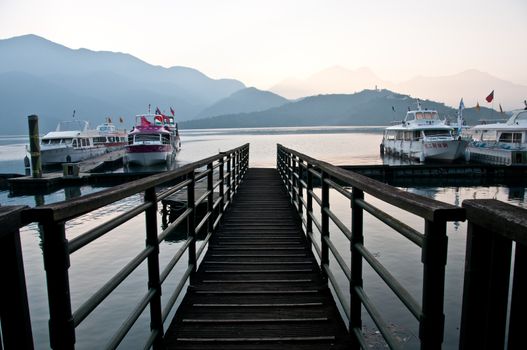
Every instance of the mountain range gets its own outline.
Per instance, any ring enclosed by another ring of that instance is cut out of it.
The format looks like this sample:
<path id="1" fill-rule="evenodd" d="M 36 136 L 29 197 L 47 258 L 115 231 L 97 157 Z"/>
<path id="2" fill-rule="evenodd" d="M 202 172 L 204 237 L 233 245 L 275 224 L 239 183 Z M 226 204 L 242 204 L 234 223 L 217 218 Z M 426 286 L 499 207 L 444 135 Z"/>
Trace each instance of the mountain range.
<path id="1" fill-rule="evenodd" d="M 128 54 L 109 52 L 98 52 L 85 49 L 74 50 L 34 35 L 27 35 L 8 39 L 0 40 L 0 119 L 10 121 L 4 132 L 24 131 L 27 127 L 26 116 L 34 113 L 40 116 L 42 129 L 47 130 L 53 129 L 58 121 L 70 118 L 74 109 L 78 118 L 89 120 L 92 124 L 103 123 L 105 116 L 125 116 L 125 120 L 136 114 L 147 112 L 149 104 L 168 112 L 170 106 L 174 108 L 179 119 L 189 119 L 219 100 L 246 87 L 242 82 L 232 79 L 211 79 L 195 69 L 177 66 L 168 68 L 151 65 Z M 128 126 L 133 125 L 131 119 Z"/>
<path id="2" fill-rule="evenodd" d="M 395 88 L 378 90 L 372 86 L 392 86 L 367 68 L 352 70 L 341 67 L 332 67 L 315 74 L 306 80 L 288 80 L 271 88 L 275 93 L 250 87 L 235 79 L 213 79 L 193 68 L 177 66 L 166 68 L 149 64 L 135 57 L 125 53 L 68 48 L 34 34 L 0 40 L 0 119 L 3 123 L 2 132 L 24 134 L 27 130 L 27 115 L 36 114 L 40 115 L 40 131 L 43 133 L 54 129 L 58 121 L 71 118 L 75 110 L 75 118 L 88 120 L 94 126 L 104 121 L 105 117 L 124 117 L 126 128 L 133 125 L 133 116 L 158 107 L 167 114 L 171 107 L 176 110 L 176 119 L 185 127 L 219 127 L 321 125 L 380 125 L 403 117 L 405 109 L 415 104 L 415 97 L 430 98 L 429 108 L 437 109 L 444 115 L 456 115 L 451 107 L 432 101 L 444 101 L 454 107 L 461 96 L 482 96 L 480 105 L 488 92 L 488 86 L 495 88 L 496 102 L 502 103 L 505 110 L 508 106 L 500 96 L 505 90 L 511 100 L 523 100 L 527 93 L 526 87 L 495 78 L 489 74 L 472 70 L 448 77 L 431 78 L 419 77 L 400 84 Z M 466 112 L 469 121 L 495 116 L 490 111 L 472 116 L 468 108 Z M 472 106 L 470 98 L 465 97 L 465 105 Z M 468 95 L 470 91 L 478 91 L 476 95 Z M 298 100 L 288 100 L 279 94 Z"/>
<path id="3" fill-rule="evenodd" d="M 353 70 L 338 66 L 334 66 L 314 74 L 305 79 L 289 78 L 271 87 L 270 90 L 287 98 L 293 99 L 311 95 L 324 94 L 348 94 L 375 87 L 384 88 L 394 91 L 437 101 L 441 101 L 451 106 L 457 106 L 462 97 L 466 105 L 474 106 L 478 103 L 499 110 L 499 104 L 505 111 L 524 107 L 523 102 L 527 97 L 527 86 L 513 83 L 496 77 L 490 74 L 473 69 L 446 76 L 430 77 L 419 76 L 399 83 L 390 82 L 381 78 L 370 69 L 365 67 Z M 494 105 L 485 103 L 485 97 L 494 90 Z"/>
<path id="4" fill-rule="evenodd" d="M 408 95 L 397 93 L 385 89 L 383 90 L 366 90 L 353 94 L 333 94 L 312 96 L 260 112 L 228 114 L 211 118 L 186 121 L 181 123 L 182 128 L 217 128 L 250 127 L 308 126 L 383 125 L 387 125 L 393 122 L 402 120 L 406 113 L 407 109 L 416 107 L 418 100 Z M 478 124 L 480 119 L 504 119 L 508 116 L 483 107 L 478 111 L 474 108 L 468 108 L 463 111 L 464 118 L 468 125 Z M 456 120 L 457 110 L 444 104 L 428 100 L 421 101 L 422 108 L 437 110 L 441 116 L 447 116 L 452 121 Z"/>

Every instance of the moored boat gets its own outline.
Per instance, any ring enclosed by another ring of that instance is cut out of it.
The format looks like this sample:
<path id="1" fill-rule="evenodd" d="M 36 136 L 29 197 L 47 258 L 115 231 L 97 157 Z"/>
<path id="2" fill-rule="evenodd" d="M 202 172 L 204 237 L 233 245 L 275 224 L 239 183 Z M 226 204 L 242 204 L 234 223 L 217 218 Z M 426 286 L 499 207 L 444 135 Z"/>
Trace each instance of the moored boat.
<path id="1" fill-rule="evenodd" d="M 381 144 L 381 152 L 405 158 L 416 159 L 422 162 L 429 160 L 452 161 L 463 157 L 468 142 L 464 138 L 453 136 L 454 129 L 450 126 L 446 124 L 445 120 L 440 119 L 437 111 L 433 110 L 422 109 L 419 102 L 417 110 L 409 110 L 406 115 L 405 119 L 399 124 L 386 128 L 383 137 Z"/>
<path id="2" fill-rule="evenodd" d="M 504 123 L 497 123 L 478 125 L 470 129 L 472 140 L 466 150 L 466 160 L 483 163 L 501 165 L 527 165 L 527 110 L 515 110 L 510 118 Z"/>
<path id="3" fill-rule="evenodd" d="M 181 144 L 178 129 L 174 121 L 173 117 L 166 116 L 159 114 L 146 114 L 136 116 L 136 124 L 128 136 L 128 144 L 126 150 L 125 163 L 147 166 L 166 162 L 170 162 L 175 152 L 179 151 Z"/>
<path id="4" fill-rule="evenodd" d="M 118 130 L 115 125 L 108 121 L 100 125 L 95 129 L 90 129 L 88 121 L 79 120 L 60 121 L 55 131 L 50 132 L 42 137 L 40 145 L 42 165 L 51 165 L 65 163 L 78 162 L 99 156 L 105 153 L 124 148 L 126 146 L 127 134 L 125 130 Z"/>

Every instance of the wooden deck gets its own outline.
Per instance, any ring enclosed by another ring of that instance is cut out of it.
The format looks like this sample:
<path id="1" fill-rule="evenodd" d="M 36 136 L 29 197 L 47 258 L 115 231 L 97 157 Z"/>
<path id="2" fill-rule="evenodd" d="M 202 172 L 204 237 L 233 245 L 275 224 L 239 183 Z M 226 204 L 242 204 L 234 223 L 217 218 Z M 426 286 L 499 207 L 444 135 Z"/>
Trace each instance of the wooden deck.
<path id="1" fill-rule="evenodd" d="M 223 223 L 211 241 L 207 252 L 172 323 L 166 331 L 165 344 L 167 349 L 344 349 L 348 346 L 349 337 L 326 282 L 322 278 L 318 265 L 306 242 L 299 219 L 287 197 L 285 188 L 276 169 L 264 169 L 250 168 L 241 185 L 234 202 L 226 213 Z"/>

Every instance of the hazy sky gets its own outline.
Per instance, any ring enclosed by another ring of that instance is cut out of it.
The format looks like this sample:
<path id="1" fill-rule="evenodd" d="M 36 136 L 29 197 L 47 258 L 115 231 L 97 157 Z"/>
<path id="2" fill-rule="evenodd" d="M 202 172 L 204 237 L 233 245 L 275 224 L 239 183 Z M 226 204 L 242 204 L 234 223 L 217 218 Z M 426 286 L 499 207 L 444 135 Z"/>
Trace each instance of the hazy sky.
<path id="1" fill-rule="evenodd" d="M 247 85 L 265 89 L 288 77 L 304 78 L 327 67 L 339 65 L 352 69 L 367 66 L 382 78 L 398 82 L 418 75 L 433 76 L 454 74 L 472 67 L 527 86 L 527 0 L 398 0 L 263 0 L 131 0 L 123 1 L 101 0 L 77 1 L 69 0 L 0 0 L 0 39 L 32 33 L 72 48 L 127 52 L 150 63 L 167 67 L 177 65 L 193 67 L 214 78 L 226 77 L 240 79 Z"/>

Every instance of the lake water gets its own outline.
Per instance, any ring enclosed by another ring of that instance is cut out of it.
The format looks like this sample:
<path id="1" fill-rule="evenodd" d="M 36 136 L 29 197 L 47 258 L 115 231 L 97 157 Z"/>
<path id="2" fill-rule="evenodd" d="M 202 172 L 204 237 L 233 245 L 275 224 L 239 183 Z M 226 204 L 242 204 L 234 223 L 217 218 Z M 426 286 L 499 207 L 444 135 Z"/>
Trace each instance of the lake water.
<path id="1" fill-rule="evenodd" d="M 315 158 L 339 165 L 398 163 L 397 159 L 383 159 L 378 156 L 382 130 L 378 128 L 333 127 L 329 128 L 283 128 L 200 130 L 181 130 L 183 148 L 177 156 L 175 165 L 179 166 L 250 142 L 250 167 L 276 167 L 276 144 L 280 143 Z M 76 309 L 144 247 L 144 219 L 140 217 L 130 221 L 72 255 L 70 273 L 72 308 Z M 145 263 L 77 328 L 77 349 L 101 348 L 110 338 L 146 291 L 146 267 Z M 420 300 L 422 273 L 419 249 L 370 216 L 365 214 L 365 245 L 409 291 L 416 299 Z M 41 237 L 37 226 L 33 224 L 21 229 L 21 235 L 35 344 L 37 349 L 49 349 L 47 331 L 48 313 L 46 288 L 41 247 Z M 445 312 L 446 316 L 444 348 L 451 349 L 457 348 L 460 315 L 466 232 L 466 222 L 448 223 L 449 242 L 445 292 Z M 405 348 L 414 349 L 419 348 L 417 322 L 365 263 L 364 289 L 379 306 L 389 325 L 403 342 Z M 524 186 L 510 187 L 496 185 L 487 187 L 433 187 L 405 188 L 405 190 L 459 206 L 463 200 L 477 198 L 495 198 L 525 208 L 526 198 Z M 67 223 L 67 235 L 70 239 L 140 203 L 142 198 L 138 195 L 113 204 Z M 24 173 L 23 160 L 27 136 L 0 136 L 0 173 Z M 0 201 L 2 205 L 25 204 L 31 206 L 51 203 L 104 189 L 86 186 L 79 188 L 66 188 L 47 195 L 14 197 L 5 191 L 0 191 Z M 148 308 L 120 346 L 124 349 L 141 348 L 148 332 L 149 318 Z M 339 194 L 331 192 L 331 208 L 346 223 L 350 222 L 349 202 Z M 424 220 L 394 208 L 391 213 L 400 220 L 422 232 L 424 228 Z M 184 263 L 177 266 L 164 285 L 163 302 L 167 300 L 185 268 Z M 175 240 L 162 243 L 160 259 L 163 268 L 180 246 L 180 242 Z M 349 244 L 335 227 L 331 227 L 332 236 L 341 254 L 349 260 Z M 373 324 L 364 314 L 365 332 L 372 345 L 378 346 L 379 337 Z M 334 269 L 343 289 L 348 290 L 345 278 Z M 366 196 L 375 205 L 386 210 L 388 206 Z"/>

